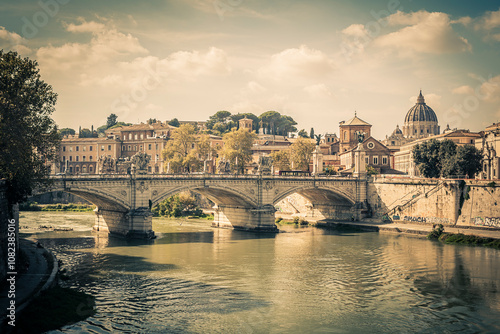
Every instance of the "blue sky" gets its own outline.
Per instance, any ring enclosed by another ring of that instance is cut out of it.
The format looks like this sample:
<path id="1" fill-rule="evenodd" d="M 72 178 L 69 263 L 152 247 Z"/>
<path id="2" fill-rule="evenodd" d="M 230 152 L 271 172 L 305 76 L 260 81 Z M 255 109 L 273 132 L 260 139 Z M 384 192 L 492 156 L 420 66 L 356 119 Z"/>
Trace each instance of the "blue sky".
<path id="1" fill-rule="evenodd" d="M 322 0 L 310 1 L 218 0 L 90 1 L 60 0 L 20 1 L 3 1 L 0 5 L 0 48 L 15 50 L 38 61 L 43 77 L 60 96 L 53 117 L 61 127 L 86 127 L 102 125 L 110 113 L 116 113 L 120 120 L 131 122 L 146 121 L 149 117 L 166 120 L 176 117 L 183 120 L 205 120 L 219 110 L 260 114 L 271 109 L 292 116 L 306 131 L 314 126 L 316 132 L 338 132 L 338 122 L 351 118 L 356 110 L 359 117 L 373 125 L 373 135 L 381 140 L 398 125 L 402 125 L 406 113 L 413 105 L 420 89 L 438 117 L 442 130 L 448 125 L 478 131 L 500 119 L 500 3 L 496 1 L 348 1 Z"/>

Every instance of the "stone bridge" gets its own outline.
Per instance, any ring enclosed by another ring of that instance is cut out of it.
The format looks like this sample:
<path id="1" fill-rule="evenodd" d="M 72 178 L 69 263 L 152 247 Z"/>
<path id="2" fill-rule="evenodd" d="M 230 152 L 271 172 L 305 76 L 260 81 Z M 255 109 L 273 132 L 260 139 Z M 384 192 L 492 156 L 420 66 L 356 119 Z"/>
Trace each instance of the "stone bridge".
<path id="1" fill-rule="evenodd" d="M 319 218 L 346 219 L 360 219 L 366 203 L 367 184 L 365 179 L 337 177 L 304 177 L 245 175 L 213 175 L 209 174 L 191 175 L 172 175 L 103 175 L 81 176 L 56 176 L 52 178 L 53 182 L 52 186 L 44 191 L 63 191 L 77 195 L 96 205 L 96 220 L 94 229 L 107 231 L 111 234 L 133 237 L 147 238 L 153 236 L 151 208 L 168 197 L 180 192 L 190 190 L 201 194 L 215 203 L 214 227 L 224 227 L 252 231 L 263 231 L 276 232 L 274 204 L 294 193 L 299 193 L 311 202 L 314 217 Z"/>

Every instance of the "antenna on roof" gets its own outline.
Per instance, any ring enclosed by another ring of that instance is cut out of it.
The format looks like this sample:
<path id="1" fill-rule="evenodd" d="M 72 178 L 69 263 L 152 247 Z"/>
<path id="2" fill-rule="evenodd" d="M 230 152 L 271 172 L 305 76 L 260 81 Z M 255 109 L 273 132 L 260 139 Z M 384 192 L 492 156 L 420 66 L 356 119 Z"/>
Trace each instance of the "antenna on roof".
<path id="1" fill-rule="evenodd" d="M 357 111 L 355 109 L 355 118 L 357 115 Z"/>

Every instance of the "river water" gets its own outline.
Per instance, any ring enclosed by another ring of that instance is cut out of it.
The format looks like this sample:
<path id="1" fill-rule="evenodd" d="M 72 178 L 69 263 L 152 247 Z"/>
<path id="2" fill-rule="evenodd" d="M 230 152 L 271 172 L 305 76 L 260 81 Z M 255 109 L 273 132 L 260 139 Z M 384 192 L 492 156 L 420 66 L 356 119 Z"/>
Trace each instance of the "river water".
<path id="1" fill-rule="evenodd" d="M 21 217 L 21 236 L 39 241 L 60 259 L 70 278 L 61 285 L 78 289 L 96 296 L 97 313 L 86 320 L 53 332 L 78 333 L 358 333 L 500 333 L 500 251 L 488 248 L 447 245 L 412 236 L 371 232 L 342 232 L 325 229 L 282 227 L 279 234 L 258 234 L 211 228 L 209 221 L 154 219 L 153 226 L 158 238 L 151 242 L 126 241 L 92 233 L 93 213 L 62 213 L 22 212 Z M 72 227 L 75 231 L 61 232 L 35 230 L 40 224 L 55 227 Z"/>

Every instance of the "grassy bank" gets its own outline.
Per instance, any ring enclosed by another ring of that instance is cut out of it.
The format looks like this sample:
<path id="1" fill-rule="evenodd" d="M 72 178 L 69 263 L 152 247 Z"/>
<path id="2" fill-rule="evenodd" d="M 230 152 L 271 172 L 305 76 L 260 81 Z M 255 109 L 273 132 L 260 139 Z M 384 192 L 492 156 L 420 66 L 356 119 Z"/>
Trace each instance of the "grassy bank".
<path id="1" fill-rule="evenodd" d="M 36 203 L 30 202 L 20 204 L 19 209 L 21 211 L 63 211 L 82 212 L 86 212 L 93 211 L 96 207 L 94 205 L 78 204 L 49 204 L 43 205 Z"/>
<path id="2" fill-rule="evenodd" d="M 467 235 L 460 233 L 456 234 L 444 232 L 444 228 L 441 223 L 433 228 L 433 229 L 426 238 L 432 240 L 438 240 L 444 243 L 449 244 L 459 244 L 477 246 L 482 246 L 495 248 L 500 250 L 500 239 L 489 238 L 471 235 Z"/>
<path id="3" fill-rule="evenodd" d="M 95 313 L 95 298 L 89 295 L 67 288 L 56 287 L 51 289 L 44 291 L 37 297 L 21 312 L 16 327 L 19 333 L 39 333 L 60 328 L 65 325 L 75 323 L 85 319 Z"/>

